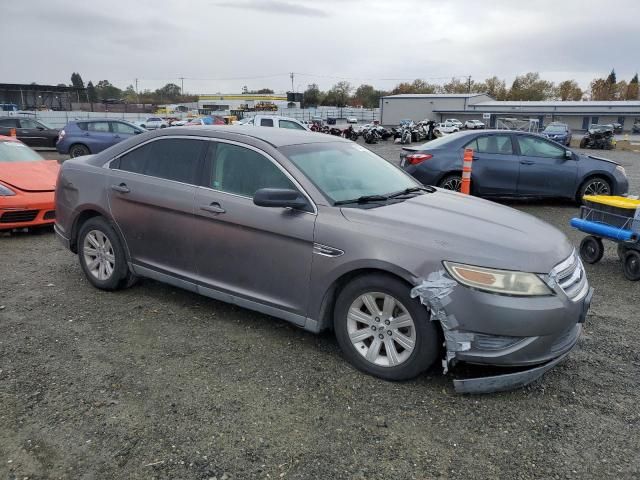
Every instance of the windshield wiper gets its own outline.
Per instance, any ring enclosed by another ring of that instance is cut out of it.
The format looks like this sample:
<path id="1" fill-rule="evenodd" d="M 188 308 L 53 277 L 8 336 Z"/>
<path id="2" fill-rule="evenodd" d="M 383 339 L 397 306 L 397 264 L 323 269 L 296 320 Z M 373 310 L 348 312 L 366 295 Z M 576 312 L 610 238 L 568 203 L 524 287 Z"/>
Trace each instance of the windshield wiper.
<path id="1" fill-rule="evenodd" d="M 333 205 L 340 205 L 356 203 L 366 203 L 380 201 L 387 201 L 390 197 L 383 195 L 366 195 L 353 199 L 337 201 Z"/>
<path id="2" fill-rule="evenodd" d="M 426 186 L 422 186 L 418 187 L 413 187 L 397 192 L 388 195 L 388 198 L 394 198 L 405 195 L 418 192 L 433 193 L 436 191 L 435 188 Z"/>

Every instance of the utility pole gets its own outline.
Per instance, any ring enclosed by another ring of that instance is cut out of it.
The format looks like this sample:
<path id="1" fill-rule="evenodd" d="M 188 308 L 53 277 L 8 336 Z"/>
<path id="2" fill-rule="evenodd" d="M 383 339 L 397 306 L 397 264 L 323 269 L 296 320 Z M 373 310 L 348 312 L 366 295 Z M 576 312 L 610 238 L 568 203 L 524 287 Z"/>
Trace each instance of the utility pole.
<path id="1" fill-rule="evenodd" d="M 468 77 L 468 93 L 471 93 L 471 78 L 472 78 L 470 74 Z"/>
<path id="2" fill-rule="evenodd" d="M 184 96 L 184 77 L 179 77 L 179 78 L 181 81 L 181 96 Z"/>
<path id="3" fill-rule="evenodd" d="M 291 89 L 292 94 L 294 91 L 294 79 L 295 75 L 294 72 L 291 72 L 290 75 L 292 88 Z"/>
<path id="4" fill-rule="evenodd" d="M 140 103 L 139 99 L 138 86 L 138 80 L 139 79 L 135 78 L 135 83 L 136 99 L 138 104 Z"/>

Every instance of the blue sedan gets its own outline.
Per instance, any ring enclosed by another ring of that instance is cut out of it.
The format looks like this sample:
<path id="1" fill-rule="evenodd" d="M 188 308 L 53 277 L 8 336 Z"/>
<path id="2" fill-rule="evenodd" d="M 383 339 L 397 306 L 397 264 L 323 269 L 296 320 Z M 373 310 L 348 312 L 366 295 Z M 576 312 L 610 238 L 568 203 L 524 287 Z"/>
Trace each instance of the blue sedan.
<path id="1" fill-rule="evenodd" d="M 415 147 L 405 147 L 401 153 L 400 166 L 424 184 L 455 190 L 460 190 L 463 153 L 466 148 L 473 149 L 472 194 L 484 197 L 550 197 L 574 199 L 580 203 L 583 195 L 622 195 L 628 192 L 628 182 L 624 168 L 615 162 L 604 158 L 581 154 L 539 135 L 516 131 L 500 130 L 491 130 L 479 132 L 462 132 L 451 134 Z"/>

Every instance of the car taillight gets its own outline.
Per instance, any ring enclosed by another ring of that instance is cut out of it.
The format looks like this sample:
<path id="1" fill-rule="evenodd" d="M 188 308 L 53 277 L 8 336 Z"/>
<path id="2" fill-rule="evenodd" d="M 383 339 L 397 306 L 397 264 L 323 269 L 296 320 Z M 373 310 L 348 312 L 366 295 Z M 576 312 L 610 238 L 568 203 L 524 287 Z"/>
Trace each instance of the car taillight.
<path id="1" fill-rule="evenodd" d="M 66 134 L 65 130 L 63 129 L 59 131 L 58 139 L 57 140 L 58 142 L 62 140 Z"/>
<path id="2" fill-rule="evenodd" d="M 409 155 L 406 157 L 409 164 L 414 165 L 416 165 L 422 163 L 422 162 L 430 159 L 434 157 L 430 154 L 423 154 L 417 153 L 419 154 L 413 154 Z"/>

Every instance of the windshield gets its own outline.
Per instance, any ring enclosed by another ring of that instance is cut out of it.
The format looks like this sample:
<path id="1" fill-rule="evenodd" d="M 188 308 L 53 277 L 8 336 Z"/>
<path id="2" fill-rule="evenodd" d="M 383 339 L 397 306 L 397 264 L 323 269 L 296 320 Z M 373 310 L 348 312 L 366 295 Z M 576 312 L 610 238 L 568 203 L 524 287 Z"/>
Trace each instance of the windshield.
<path id="1" fill-rule="evenodd" d="M 40 155 L 22 143 L 17 141 L 0 141 L 0 162 L 18 162 L 41 161 L 44 159 Z"/>
<path id="2" fill-rule="evenodd" d="M 40 120 L 39 120 L 36 122 L 45 128 L 48 129 L 54 129 L 50 125 L 45 123 Z"/>
<path id="3" fill-rule="evenodd" d="M 564 126 L 556 125 L 550 125 L 545 128 L 544 132 L 553 133 L 564 133 L 566 132 L 566 128 Z"/>
<path id="4" fill-rule="evenodd" d="M 284 147 L 280 149 L 310 180 L 327 197 L 334 202 L 356 199 L 360 197 L 374 195 L 387 195 L 411 188 L 421 186 L 418 182 L 390 163 L 363 147 L 354 143 L 318 143 L 312 144 L 295 145 Z"/>

